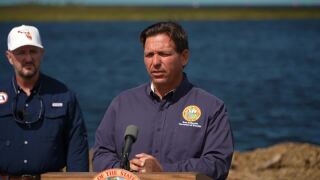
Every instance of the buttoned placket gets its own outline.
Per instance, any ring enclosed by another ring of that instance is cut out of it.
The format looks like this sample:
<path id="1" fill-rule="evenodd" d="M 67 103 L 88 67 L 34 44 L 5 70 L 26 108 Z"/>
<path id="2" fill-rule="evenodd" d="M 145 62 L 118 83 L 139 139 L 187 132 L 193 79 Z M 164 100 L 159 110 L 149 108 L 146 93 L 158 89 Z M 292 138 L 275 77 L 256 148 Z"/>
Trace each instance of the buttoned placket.
<path id="1" fill-rule="evenodd" d="M 153 134 L 153 141 L 152 152 L 153 156 L 160 160 L 161 156 L 163 144 L 163 139 L 166 131 L 164 128 L 168 109 L 167 109 L 171 99 L 175 91 L 176 90 L 171 91 L 164 96 L 162 100 L 161 99 L 157 94 L 152 91 L 152 86 L 151 89 L 150 95 L 152 99 L 154 105 L 157 110 L 155 118 L 153 121 L 154 125 Z"/>
<path id="2" fill-rule="evenodd" d="M 29 146 L 29 141 L 25 139 L 27 138 L 24 138 L 25 140 L 24 139 L 23 144 L 24 148 L 22 149 L 27 149 L 28 147 L 26 146 Z M 28 159 L 25 157 L 24 156 L 23 163 L 23 164 L 27 165 L 28 163 Z"/>
<path id="3" fill-rule="evenodd" d="M 155 118 L 154 132 L 154 139 L 153 143 L 152 154 L 158 159 L 160 158 L 162 150 L 161 148 L 163 147 L 163 139 L 165 134 L 165 130 L 164 127 L 166 122 L 166 118 L 168 109 L 167 110 L 168 102 L 167 100 L 162 100 L 161 102 L 157 102 L 156 104 L 158 107 L 158 117 Z"/>
<path id="4" fill-rule="evenodd" d="M 24 110 L 24 111 L 29 112 L 30 104 L 33 98 L 35 93 L 36 93 L 36 91 L 32 91 L 30 96 L 25 96 L 27 95 L 21 92 L 23 90 L 19 89 L 19 93 L 20 99 L 19 101 L 22 101 L 19 103 L 23 103 L 20 105 L 23 106 Z M 29 141 L 27 136 L 24 136 L 23 140 L 21 142 L 24 150 L 31 148 L 27 146 L 30 146 Z M 28 166 L 29 162 L 29 160 L 26 156 L 28 155 L 24 153 L 24 156 L 21 161 L 22 161 L 22 162 L 24 166 Z"/>

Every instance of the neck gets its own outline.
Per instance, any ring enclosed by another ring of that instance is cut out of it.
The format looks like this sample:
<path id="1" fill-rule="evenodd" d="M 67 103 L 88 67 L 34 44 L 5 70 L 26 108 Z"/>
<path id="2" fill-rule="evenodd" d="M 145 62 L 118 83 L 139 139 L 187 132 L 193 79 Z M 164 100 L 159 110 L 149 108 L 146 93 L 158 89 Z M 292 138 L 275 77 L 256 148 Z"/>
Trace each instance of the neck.
<path id="1" fill-rule="evenodd" d="M 159 88 L 155 87 L 155 92 L 160 98 L 162 100 L 164 96 L 172 90 L 176 88 L 171 88 L 173 89 L 169 88 L 171 89 L 167 88 L 169 89 L 162 88 Z"/>
<path id="2" fill-rule="evenodd" d="M 155 84 L 154 83 L 154 87 L 155 93 L 161 98 L 159 99 L 163 99 L 164 96 L 171 91 L 175 89 L 179 86 L 183 79 L 183 74 L 182 74 L 178 77 L 177 77 L 174 83 L 171 84 L 173 85 L 166 85 L 168 86 L 160 84 L 159 85 Z"/>
<path id="3" fill-rule="evenodd" d="M 17 83 L 20 88 L 29 96 L 31 94 L 31 90 L 33 89 L 39 78 L 39 74 L 35 75 L 34 77 L 30 78 L 24 78 L 20 76 L 17 75 L 16 78 Z"/>

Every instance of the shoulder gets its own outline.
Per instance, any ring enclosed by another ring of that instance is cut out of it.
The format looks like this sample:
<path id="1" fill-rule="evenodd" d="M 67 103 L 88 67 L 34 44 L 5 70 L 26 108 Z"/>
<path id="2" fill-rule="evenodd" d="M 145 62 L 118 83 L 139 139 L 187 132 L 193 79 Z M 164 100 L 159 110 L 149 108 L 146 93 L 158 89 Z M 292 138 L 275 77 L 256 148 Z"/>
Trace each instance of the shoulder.
<path id="1" fill-rule="evenodd" d="M 125 98 L 136 97 L 145 96 L 146 92 L 147 83 L 140 85 L 136 87 L 128 89 L 120 93 L 116 98 Z"/>
<path id="2" fill-rule="evenodd" d="M 5 78 L 1 77 L 3 78 L 0 78 L 0 111 L 5 111 L 1 108 L 4 107 L 8 107 L 8 113 L 10 108 L 11 103 L 6 103 L 11 101 L 15 95 L 15 92 L 12 85 L 11 80 L 12 79 Z"/>
<path id="3" fill-rule="evenodd" d="M 44 87 L 42 87 L 46 89 L 63 90 L 67 91 L 69 90 L 67 86 L 65 84 L 54 78 L 46 75 L 44 74 L 42 74 L 41 77 L 41 83 L 42 83 Z"/>
<path id="4" fill-rule="evenodd" d="M 203 89 L 198 87 L 193 87 L 192 89 L 193 93 L 199 97 L 200 98 L 205 100 L 212 101 L 218 103 L 224 103 L 223 100 L 222 100 L 218 97 L 211 93 L 210 93 Z"/>
<path id="5" fill-rule="evenodd" d="M 205 90 L 201 88 L 197 87 L 193 87 L 190 92 L 190 98 L 195 99 L 196 99 L 197 102 L 207 107 L 213 108 L 216 109 L 220 109 L 220 108 L 225 106 L 225 105 L 224 101 L 213 94 L 208 92 Z"/>
<path id="6" fill-rule="evenodd" d="M 8 78 L 10 77 L 0 77 L 0 91 L 4 89 L 9 89 L 7 88 L 11 87 L 11 83 L 12 77 Z"/>
<path id="7" fill-rule="evenodd" d="M 148 83 L 145 83 L 133 88 L 128 89 L 123 91 L 112 100 L 112 104 L 124 102 L 128 103 L 132 102 L 136 102 L 137 100 L 141 100 L 145 99 L 147 93 L 147 89 Z"/>
<path id="8" fill-rule="evenodd" d="M 43 95 L 58 96 L 69 96 L 72 98 L 74 98 L 75 94 L 72 90 L 70 90 L 68 86 L 60 81 L 52 77 L 42 74 L 41 77 L 41 90 L 40 90 Z"/>

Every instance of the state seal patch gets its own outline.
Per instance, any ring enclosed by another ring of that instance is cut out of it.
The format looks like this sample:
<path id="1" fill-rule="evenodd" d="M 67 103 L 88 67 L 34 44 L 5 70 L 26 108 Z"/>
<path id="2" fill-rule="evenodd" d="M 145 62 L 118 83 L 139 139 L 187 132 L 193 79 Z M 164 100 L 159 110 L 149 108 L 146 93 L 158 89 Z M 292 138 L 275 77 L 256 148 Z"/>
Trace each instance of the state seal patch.
<path id="1" fill-rule="evenodd" d="M 8 98 L 8 97 L 7 93 L 3 92 L 0 92 L 0 104 L 3 104 L 7 102 Z"/>
<path id="2" fill-rule="evenodd" d="M 198 106 L 194 105 L 190 105 L 186 107 L 185 107 L 183 111 L 182 112 L 182 116 L 184 120 L 181 122 L 179 122 L 180 127 L 181 126 L 184 126 L 200 128 L 202 127 L 198 120 L 201 116 L 201 110 Z"/>
<path id="3" fill-rule="evenodd" d="M 194 122 L 198 120 L 199 119 L 201 115 L 201 111 L 199 107 L 195 105 L 190 105 L 185 108 L 184 109 L 182 113 L 183 118 L 187 121 L 190 122 Z"/>

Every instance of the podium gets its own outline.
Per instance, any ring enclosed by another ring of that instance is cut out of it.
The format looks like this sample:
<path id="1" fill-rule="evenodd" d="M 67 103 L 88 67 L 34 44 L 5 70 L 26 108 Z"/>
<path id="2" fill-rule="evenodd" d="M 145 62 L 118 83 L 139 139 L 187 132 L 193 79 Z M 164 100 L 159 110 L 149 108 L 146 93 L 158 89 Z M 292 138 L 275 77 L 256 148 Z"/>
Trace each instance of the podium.
<path id="1" fill-rule="evenodd" d="M 160 173 L 133 173 L 136 175 L 142 180 L 211 180 L 213 179 L 201 173 L 185 172 L 164 172 Z M 95 172 L 51 172 L 49 173 L 45 173 L 41 175 L 41 180 L 91 180 L 99 173 Z"/>

